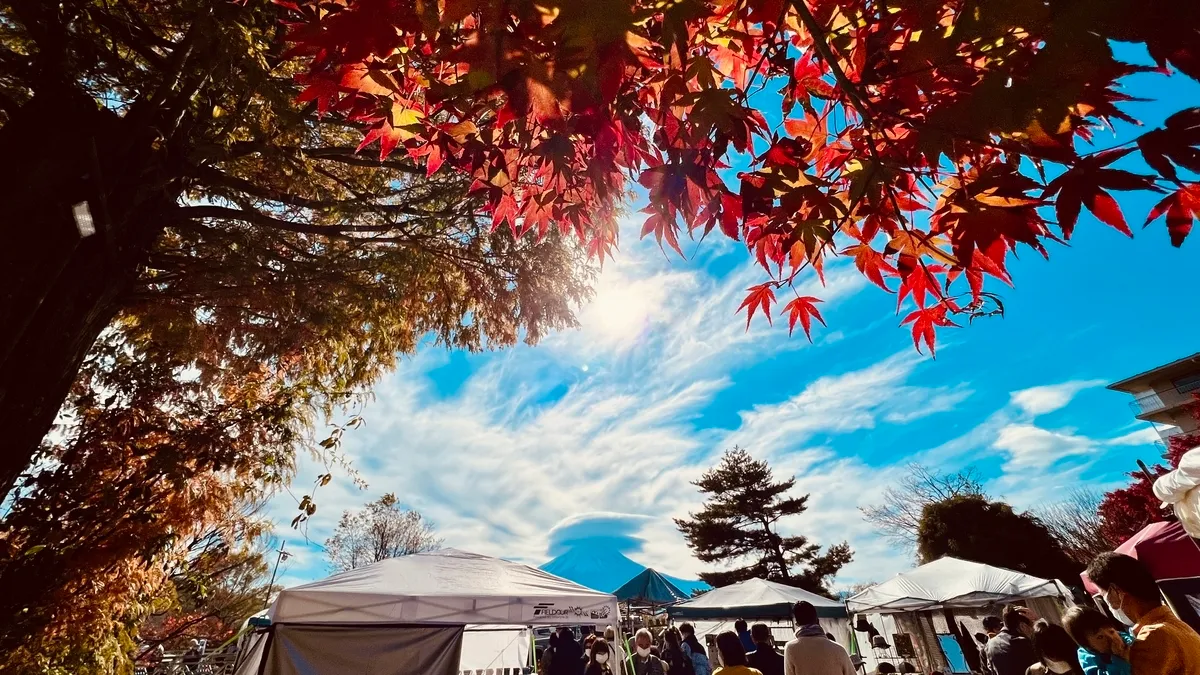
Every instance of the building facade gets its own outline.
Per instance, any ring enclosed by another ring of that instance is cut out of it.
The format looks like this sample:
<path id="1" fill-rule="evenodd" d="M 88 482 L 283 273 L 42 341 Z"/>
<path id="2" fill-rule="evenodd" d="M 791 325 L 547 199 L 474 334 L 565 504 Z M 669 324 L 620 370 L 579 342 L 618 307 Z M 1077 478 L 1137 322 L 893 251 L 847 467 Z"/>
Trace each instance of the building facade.
<path id="1" fill-rule="evenodd" d="M 1200 420 L 1196 420 L 1196 410 L 1200 402 L 1200 352 L 1119 381 L 1107 386 L 1111 390 L 1132 394 L 1135 399 L 1129 403 L 1136 418 L 1152 423 L 1164 442 L 1173 436 L 1200 432 Z"/>

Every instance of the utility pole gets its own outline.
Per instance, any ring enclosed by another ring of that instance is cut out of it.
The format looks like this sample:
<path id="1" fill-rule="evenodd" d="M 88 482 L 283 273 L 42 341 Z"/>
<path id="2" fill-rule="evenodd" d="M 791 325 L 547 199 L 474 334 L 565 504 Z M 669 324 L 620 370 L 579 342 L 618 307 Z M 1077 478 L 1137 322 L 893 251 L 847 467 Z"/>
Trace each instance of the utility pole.
<path id="1" fill-rule="evenodd" d="M 271 592 L 273 588 L 280 563 L 290 557 L 290 554 L 285 551 L 286 541 L 283 541 L 277 551 L 277 559 L 272 574 L 271 579 L 267 587 L 266 604 L 269 605 L 270 601 Z"/>

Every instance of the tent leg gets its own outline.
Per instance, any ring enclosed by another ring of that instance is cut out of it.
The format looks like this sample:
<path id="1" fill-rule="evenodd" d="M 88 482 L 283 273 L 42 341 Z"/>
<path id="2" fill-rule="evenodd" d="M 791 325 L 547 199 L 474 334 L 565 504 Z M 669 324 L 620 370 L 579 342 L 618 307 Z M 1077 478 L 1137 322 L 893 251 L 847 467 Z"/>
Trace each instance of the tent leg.
<path id="1" fill-rule="evenodd" d="M 257 673 L 257 675 L 264 675 L 269 657 L 270 651 L 273 645 L 273 640 L 275 632 L 275 627 L 273 624 L 268 630 L 266 638 L 266 642 L 263 648 L 262 657 Z"/>

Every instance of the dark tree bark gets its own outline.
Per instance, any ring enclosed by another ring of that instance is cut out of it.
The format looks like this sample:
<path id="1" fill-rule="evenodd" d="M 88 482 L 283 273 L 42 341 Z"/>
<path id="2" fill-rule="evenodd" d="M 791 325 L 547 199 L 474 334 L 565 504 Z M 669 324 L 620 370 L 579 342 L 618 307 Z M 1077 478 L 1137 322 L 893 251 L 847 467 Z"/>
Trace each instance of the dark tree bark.
<path id="1" fill-rule="evenodd" d="M 0 499 L 9 494 L 34 457 L 70 389 L 88 349 L 119 310 L 121 297 L 134 281 L 176 198 L 163 171 L 165 151 L 159 149 L 152 128 L 140 127 L 95 104 L 89 97 L 65 89 L 40 92 L 0 129 L 0 191 L 0 269 L 5 277 L 0 287 L 0 430 Z"/>

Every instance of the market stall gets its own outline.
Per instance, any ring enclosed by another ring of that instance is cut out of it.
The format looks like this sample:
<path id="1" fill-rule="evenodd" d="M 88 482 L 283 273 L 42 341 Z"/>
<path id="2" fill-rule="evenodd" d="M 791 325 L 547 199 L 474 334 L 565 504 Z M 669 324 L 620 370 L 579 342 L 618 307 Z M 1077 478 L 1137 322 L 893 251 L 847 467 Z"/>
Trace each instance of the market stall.
<path id="1" fill-rule="evenodd" d="M 860 592 L 847 600 L 847 610 L 864 616 L 866 621 L 882 623 L 877 615 L 891 615 L 898 632 L 890 637 L 890 645 L 903 644 L 920 664 L 924 671 L 967 672 L 978 664 L 978 649 L 973 636 L 982 630 L 982 618 L 989 615 L 999 615 L 1004 605 L 1013 602 L 1027 605 L 1040 616 L 1057 623 L 1066 607 L 1074 605 L 1069 591 L 1060 581 L 1043 579 L 1015 571 L 950 557 L 946 557 L 900 574 L 888 581 Z"/>
<path id="2" fill-rule="evenodd" d="M 792 607 L 799 601 L 808 601 L 816 608 L 820 623 L 827 633 L 832 634 L 837 642 L 853 652 L 852 635 L 849 628 L 846 609 L 842 603 L 792 586 L 755 578 L 710 591 L 693 599 L 667 608 L 668 615 L 675 621 L 687 621 L 694 624 L 698 638 L 732 629 L 734 620 L 743 619 L 750 623 L 760 622 L 769 625 L 777 641 L 785 642 L 791 638 L 795 628 L 792 623 Z"/>
<path id="3" fill-rule="evenodd" d="M 370 672 L 374 675 L 455 675 L 461 671 L 495 674 L 528 664 L 530 626 L 593 625 L 601 628 L 618 622 L 618 605 L 614 595 L 591 590 L 529 566 L 455 550 L 446 550 L 391 559 L 280 592 L 268 612 L 269 625 L 254 631 L 237 670 L 238 675 L 331 675 L 347 672 Z"/>

